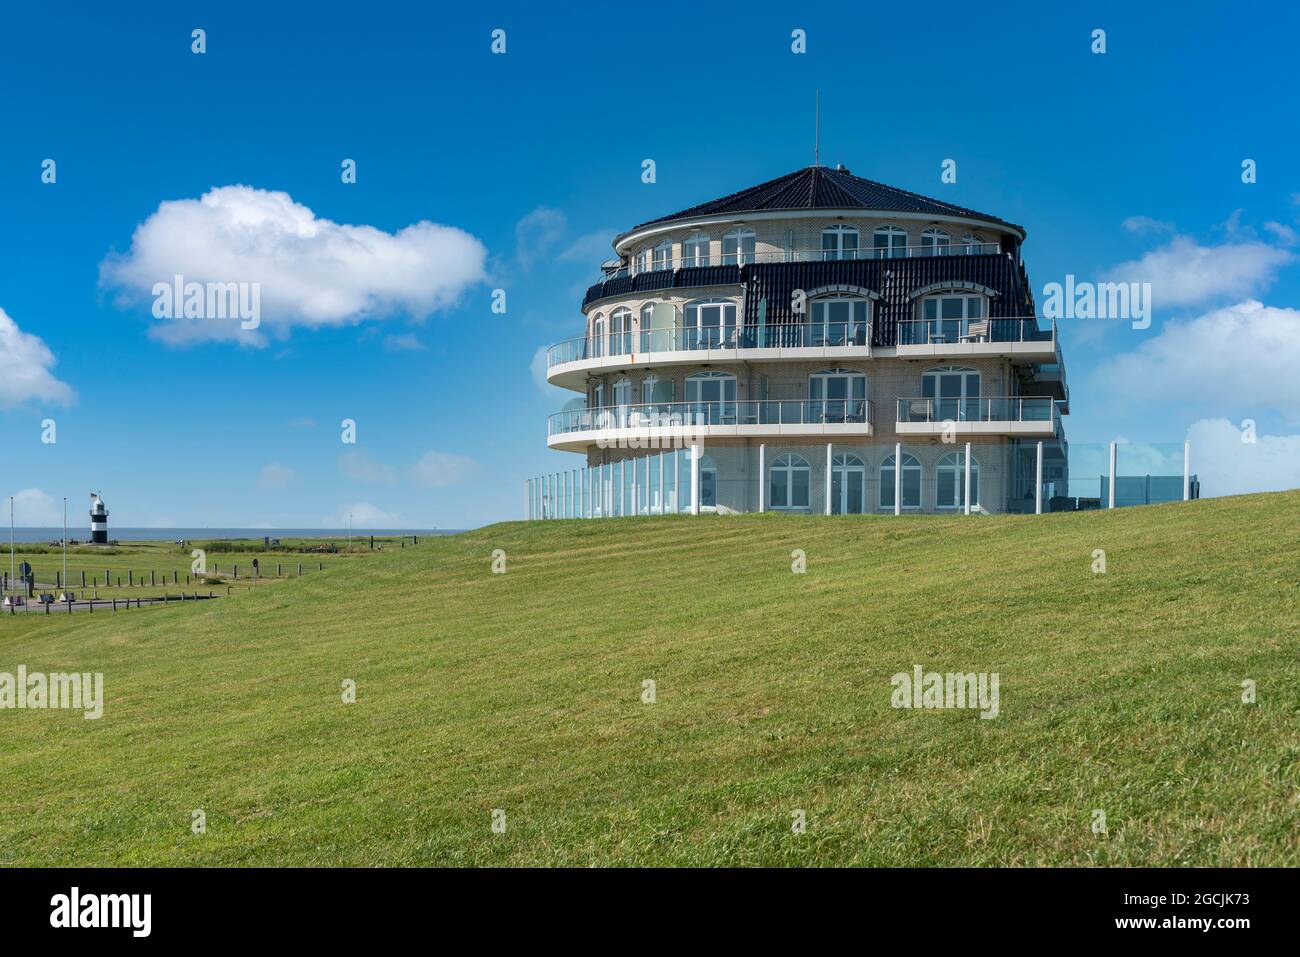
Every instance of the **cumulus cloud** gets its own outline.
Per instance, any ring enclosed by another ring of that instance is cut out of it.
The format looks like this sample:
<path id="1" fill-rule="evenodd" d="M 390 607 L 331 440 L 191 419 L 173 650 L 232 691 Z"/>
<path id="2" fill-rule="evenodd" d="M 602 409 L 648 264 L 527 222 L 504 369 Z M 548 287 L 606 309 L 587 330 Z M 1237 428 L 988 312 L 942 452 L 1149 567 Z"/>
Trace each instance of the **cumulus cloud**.
<path id="1" fill-rule="evenodd" d="M 13 509 L 15 526 L 62 527 L 62 504 L 52 496 L 37 488 L 26 488 L 13 493 Z"/>
<path id="2" fill-rule="evenodd" d="M 55 377 L 51 371 L 56 362 L 54 355 L 41 338 L 22 331 L 4 310 L 0 307 L 0 408 L 12 407 L 29 400 L 67 404 L 73 400 L 75 394 L 69 385 Z"/>
<path id="3" fill-rule="evenodd" d="M 1281 267 L 1292 260 L 1292 254 L 1267 243 L 1247 238 L 1236 238 L 1236 224 L 1228 224 L 1229 240 L 1216 246 L 1201 245 L 1187 235 L 1174 235 L 1167 244 L 1145 254 L 1139 259 L 1122 263 L 1109 270 L 1104 277 L 1108 282 L 1151 282 L 1153 302 L 1160 308 L 1205 304 L 1226 299 L 1251 296 L 1271 285 Z M 1139 217 L 1132 217 L 1124 222 L 1126 227 L 1135 232 L 1160 232 L 1170 225 Z"/>
<path id="4" fill-rule="evenodd" d="M 296 479 L 296 474 L 292 468 L 276 463 L 272 463 L 263 467 L 259 473 L 258 486 L 265 489 L 273 489 L 286 487 Z"/>
<path id="5" fill-rule="evenodd" d="M 1256 435 L 1254 443 L 1243 440 L 1244 431 L 1225 418 L 1198 420 L 1189 431 L 1192 471 L 1199 477 L 1203 496 L 1207 497 L 1300 488 L 1300 434 L 1278 435 Z"/>
<path id="6" fill-rule="evenodd" d="M 478 463 L 465 456 L 431 450 L 425 453 L 420 459 L 408 472 L 412 484 L 423 487 L 441 487 L 462 484 L 478 470 Z"/>
<path id="7" fill-rule="evenodd" d="M 329 528 L 342 529 L 349 527 L 349 516 L 353 530 L 396 528 L 402 526 L 401 517 L 398 513 L 385 511 L 366 501 L 350 504 L 341 505 L 334 514 L 325 516 L 322 520 L 322 525 Z"/>
<path id="8" fill-rule="evenodd" d="M 1276 410 L 1290 419 L 1300 418 L 1300 378 L 1294 371 L 1300 367 L 1300 310 L 1267 306 L 1251 300 L 1214 310 L 1191 320 L 1166 322 L 1160 333 L 1135 349 L 1100 364 L 1094 376 L 1094 387 L 1100 394 L 1122 396 L 1125 401 L 1159 401 L 1186 406 L 1239 410 Z"/>
<path id="9" fill-rule="evenodd" d="M 257 283 L 260 287 L 260 328 L 245 330 L 237 319 L 160 319 L 150 333 L 171 345 L 225 339 L 258 346 L 267 344 L 266 332 L 283 339 L 295 325 L 311 328 L 346 325 L 403 311 L 420 319 L 436 310 L 454 305 L 467 288 L 485 279 L 486 249 L 478 239 L 455 227 L 421 221 L 390 233 L 372 226 L 340 224 L 320 217 L 285 193 L 232 184 L 212 189 L 198 199 L 167 200 L 135 230 L 128 253 L 108 256 L 101 265 L 101 284 L 120 290 L 126 300 L 149 298 L 156 283 L 171 283 L 176 275 L 198 283 Z"/>
<path id="10" fill-rule="evenodd" d="M 365 451 L 353 450 L 342 454 L 339 458 L 339 467 L 345 477 L 351 480 L 368 484 L 394 484 L 396 479 L 393 469 L 388 465 L 375 461 Z"/>

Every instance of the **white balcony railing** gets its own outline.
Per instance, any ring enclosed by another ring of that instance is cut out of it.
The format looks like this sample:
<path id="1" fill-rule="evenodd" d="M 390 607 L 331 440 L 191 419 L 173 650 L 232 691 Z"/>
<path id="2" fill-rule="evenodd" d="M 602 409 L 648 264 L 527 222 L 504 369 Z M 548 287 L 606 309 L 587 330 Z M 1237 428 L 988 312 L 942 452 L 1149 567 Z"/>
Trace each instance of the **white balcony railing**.
<path id="1" fill-rule="evenodd" d="M 866 399 L 827 399 L 823 400 L 777 400 L 649 403 L 567 411 L 553 414 L 548 418 L 548 436 L 555 436 L 575 432 L 602 431 L 623 429 L 690 428 L 710 426 L 796 426 L 855 425 L 870 426 L 872 404 Z"/>
<path id="2" fill-rule="evenodd" d="M 1021 423 L 1042 422 L 1056 425 L 1057 415 L 1055 400 L 1050 397 L 1003 396 L 971 398 L 898 398 L 897 403 L 897 422 L 901 427 L 908 424 L 981 423 Z"/>

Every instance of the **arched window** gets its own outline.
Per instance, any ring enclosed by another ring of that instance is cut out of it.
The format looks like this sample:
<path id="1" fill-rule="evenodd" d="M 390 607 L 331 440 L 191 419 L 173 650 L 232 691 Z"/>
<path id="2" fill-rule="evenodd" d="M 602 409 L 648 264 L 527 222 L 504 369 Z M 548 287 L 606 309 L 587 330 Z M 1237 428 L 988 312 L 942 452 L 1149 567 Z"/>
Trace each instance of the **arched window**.
<path id="1" fill-rule="evenodd" d="M 737 380 L 733 374 L 713 371 L 694 373 L 686 379 L 686 392 L 687 412 L 693 424 L 735 424 L 737 411 Z"/>
<path id="2" fill-rule="evenodd" d="M 856 228 L 845 225 L 834 225 L 822 230 L 822 259 L 827 260 L 858 259 L 859 239 L 859 233 Z"/>
<path id="3" fill-rule="evenodd" d="M 682 256 L 682 264 L 683 268 L 698 266 L 708 266 L 710 254 L 710 240 L 707 234 L 696 232 L 690 235 L 683 241 Z"/>
<path id="4" fill-rule="evenodd" d="M 597 381 L 592 385 L 591 400 L 591 407 L 595 409 L 601 408 L 605 406 L 605 389 L 603 381 Z"/>
<path id="5" fill-rule="evenodd" d="M 663 239 L 654 246 L 653 255 L 653 270 L 658 271 L 671 270 L 673 266 L 672 243 L 670 239 Z"/>
<path id="6" fill-rule="evenodd" d="M 701 507 L 717 507 L 717 467 L 710 455 L 702 455 L 700 459 L 699 472 L 700 472 L 699 503 Z M 689 475 L 685 486 L 689 489 Z M 685 457 L 689 464 L 689 456 Z"/>
<path id="7" fill-rule="evenodd" d="M 901 507 L 905 509 L 919 509 L 921 504 L 921 468 L 917 458 L 904 452 L 902 464 L 902 486 Z M 895 502 L 896 462 L 895 456 L 891 454 L 882 463 L 880 474 L 879 508 L 893 510 Z"/>
<path id="8" fill-rule="evenodd" d="M 941 458 L 936 469 L 936 507 L 940 509 L 963 509 L 965 505 L 965 452 L 951 452 Z M 977 459 L 972 454 L 971 463 L 971 502 L 973 507 L 979 503 L 979 467 Z"/>
<path id="9" fill-rule="evenodd" d="M 635 259 L 635 270 L 637 274 L 648 272 L 651 258 L 651 252 L 649 248 L 643 246 L 637 253 Z"/>
<path id="10" fill-rule="evenodd" d="M 832 466 L 831 508 L 832 514 L 862 514 L 865 510 L 865 465 L 858 456 L 846 453 L 834 455 Z"/>
<path id="11" fill-rule="evenodd" d="M 722 240 L 722 264 L 726 265 L 751 263 L 755 261 L 756 234 L 753 230 L 743 227 L 738 227 L 724 233 Z"/>
<path id="12" fill-rule="evenodd" d="M 769 506 L 774 509 L 795 509 L 808 508 L 810 504 L 811 470 L 808 461 L 799 455 L 788 453 L 780 456 L 775 460 L 769 470 Z"/>
<path id="13" fill-rule="evenodd" d="M 921 301 L 921 317 L 927 337 L 924 341 L 956 342 L 969 334 L 970 322 L 981 322 L 987 314 L 984 295 L 954 291 L 927 295 Z"/>
<path id="14" fill-rule="evenodd" d="M 736 330 L 736 302 L 729 300 L 713 299 L 688 303 L 685 309 L 686 348 L 714 348 L 734 342 Z"/>
<path id="15" fill-rule="evenodd" d="M 933 410 L 930 421 L 946 421 L 963 422 L 980 420 L 981 375 L 977 370 L 959 366 L 949 365 L 928 370 L 923 374 L 922 393 L 924 398 L 933 400 Z"/>
<path id="16" fill-rule="evenodd" d="M 609 355 L 625 355 L 632 352 L 633 313 L 629 308 L 621 307 L 612 312 L 610 318 L 610 344 Z"/>
<path id="17" fill-rule="evenodd" d="M 815 299 L 811 305 L 807 344 L 811 346 L 834 345 L 866 345 L 868 320 L 870 315 L 870 302 L 866 298 L 847 296 L 833 296 Z"/>
<path id="18" fill-rule="evenodd" d="M 641 384 L 641 402 L 645 404 L 664 404 L 672 402 L 673 388 L 673 380 L 661 378 L 653 373 L 643 378 Z"/>
<path id="19" fill-rule="evenodd" d="M 866 376 L 858 371 L 839 368 L 818 371 L 809 378 L 810 421 L 828 423 L 860 423 L 866 421 Z"/>
<path id="20" fill-rule="evenodd" d="M 921 235 L 921 252 L 923 256 L 947 255 L 951 244 L 950 234 L 944 230 L 936 227 L 932 227 L 924 230 Z"/>
<path id="21" fill-rule="evenodd" d="M 990 246 L 986 246 L 983 240 L 979 235 L 972 233 L 968 233 L 963 236 L 961 240 L 963 253 L 969 255 L 987 252 L 995 252 L 996 250 Z"/>
<path id="22" fill-rule="evenodd" d="M 614 382 L 613 387 L 613 393 L 614 405 L 619 406 L 628 406 L 632 404 L 632 399 L 633 393 L 631 380 L 626 377 L 621 377 Z"/>
<path id="23" fill-rule="evenodd" d="M 879 227 L 874 230 L 873 237 L 874 254 L 875 258 L 900 258 L 907 255 L 907 233 L 902 229 L 893 225 Z"/>
<path id="24" fill-rule="evenodd" d="M 601 357 L 605 355 L 607 344 L 607 327 L 605 318 L 602 314 L 598 313 L 593 317 L 590 347 L 589 352 L 592 357 Z"/>

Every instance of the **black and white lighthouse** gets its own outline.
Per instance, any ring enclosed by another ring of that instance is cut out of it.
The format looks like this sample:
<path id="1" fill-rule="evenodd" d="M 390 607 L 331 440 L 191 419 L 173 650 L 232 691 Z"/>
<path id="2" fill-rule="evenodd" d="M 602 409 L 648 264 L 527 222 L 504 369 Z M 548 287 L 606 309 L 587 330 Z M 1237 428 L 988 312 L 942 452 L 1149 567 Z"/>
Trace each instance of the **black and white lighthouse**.
<path id="1" fill-rule="evenodd" d="M 108 511 L 99 493 L 91 492 L 92 503 L 90 511 L 91 527 L 91 541 L 95 544 L 108 544 Z"/>

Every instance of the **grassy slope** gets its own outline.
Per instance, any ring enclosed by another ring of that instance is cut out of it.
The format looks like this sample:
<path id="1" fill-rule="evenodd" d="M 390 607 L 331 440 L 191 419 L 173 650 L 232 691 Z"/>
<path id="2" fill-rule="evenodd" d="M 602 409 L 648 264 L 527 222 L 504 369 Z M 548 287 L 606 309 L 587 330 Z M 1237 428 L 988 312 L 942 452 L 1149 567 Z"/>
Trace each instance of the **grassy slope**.
<path id="1" fill-rule="evenodd" d="M 378 556 L 374 560 L 215 603 L 126 614 L 0 621 L 0 669 L 104 671 L 107 713 L 97 723 L 69 713 L 0 711 L 0 864 L 635 864 L 1300 864 L 1300 653 L 1300 492 L 1101 513 L 997 518 L 748 516 L 509 524 Z M 1001 672 L 1001 717 L 981 722 L 973 712 L 892 710 L 889 677 L 918 663 L 929 669 Z M 507 550 L 508 574 L 488 573 L 492 548 Z M 1091 809 L 1106 810 L 1109 835 L 1090 833 Z M 1258 705 L 1240 703 L 1242 679 L 1258 681 Z M 658 703 L 640 704 L 641 679 L 657 680 Z M 206 809 L 208 834 L 190 834 L 192 808 Z M 340 703 L 341 679 L 358 681 L 358 703 Z M 807 551 L 808 573 L 790 574 L 791 549 Z M 792 809 L 807 810 L 807 834 L 790 834 Z M 1107 574 L 1091 574 L 1092 549 L 1107 549 Z M 490 809 L 507 810 L 507 833 L 491 833 Z"/>

